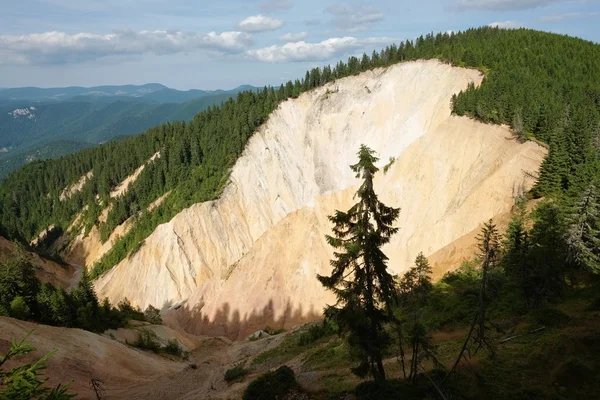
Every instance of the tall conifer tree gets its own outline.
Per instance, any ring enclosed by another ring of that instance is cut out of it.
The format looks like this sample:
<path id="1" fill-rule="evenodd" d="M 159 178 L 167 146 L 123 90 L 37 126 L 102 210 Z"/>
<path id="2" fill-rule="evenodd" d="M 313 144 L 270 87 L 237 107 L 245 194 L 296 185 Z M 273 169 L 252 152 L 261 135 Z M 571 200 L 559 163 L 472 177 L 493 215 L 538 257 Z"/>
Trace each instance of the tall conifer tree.
<path id="1" fill-rule="evenodd" d="M 333 270 L 330 276 L 317 276 L 325 287 L 334 292 L 337 298 L 337 305 L 328 306 L 327 313 L 335 317 L 352 347 L 359 349 L 361 362 L 359 366 L 353 370 L 357 375 L 364 376 L 370 373 L 375 379 L 386 379 L 382 358 L 383 351 L 389 343 L 389 338 L 384 329 L 384 324 L 390 320 L 389 310 L 395 298 L 394 280 L 387 270 L 388 257 L 382 252 L 381 247 L 389 242 L 391 236 L 397 232 L 398 228 L 392 226 L 401 209 L 389 207 L 380 202 L 374 190 L 373 182 L 374 176 L 378 169 L 375 164 L 378 160 L 373 150 L 362 144 L 358 153 L 359 161 L 350 167 L 363 182 L 354 197 L 359 200 L 346 212 L 338 211 L 328 219 L 334 224 L 332 236 L 327 236 L 328 242 L 337 250 L 332 261 Z"/>

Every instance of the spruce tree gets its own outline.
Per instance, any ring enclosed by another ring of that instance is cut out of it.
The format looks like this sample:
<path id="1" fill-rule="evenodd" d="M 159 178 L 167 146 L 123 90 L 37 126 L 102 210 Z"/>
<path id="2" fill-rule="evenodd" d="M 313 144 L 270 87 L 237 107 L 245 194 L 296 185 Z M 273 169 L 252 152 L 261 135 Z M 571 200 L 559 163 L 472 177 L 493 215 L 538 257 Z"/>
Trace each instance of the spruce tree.
<path id="1" fill-rule="evenodd" d="M 43 375 L 43 370 L 47 368 L 46 362 L 58 350 L 54 350 L 44 356 L 36 362 L 20 365 L 15 365 L 14 358 L 25 355 L 35 350 L 35 347 L 25 341 L 31 335 L 31 331 L 18 341 L 13 339 L 10 347 L 5 354 L 0 354 L 0 399 L 15 399 L 66 400 L 75 398 L 77 394 L 69 393 L 69 389 L 72 382 L 65 385 L 60 384 L 55 387 L 48 386 Z M 11 370 L 3 369 L 6 363 L 11 363 Z"/>
<path id="2" fill-rule="evenodd" d="M 408 324 L 408 336 L 411 349 L 411 356 L 409 373 L 408 378 L 414 381 L 417 376 L 419 368 L 423 360 L 431 358 L 435 359 L 433 354 L 433 350 L 427 330 L 420 317 L 421 309 L 427 304 L 429 295 L 433 287 L 431 279 L 432 269 L 426 257 L 420 252 L 415 261 L 415 265 L 406 272 L 400 282 L 400 297 L 405 313 L 412 316 Z"/>
<path id="3" fill-rule="evenodd" d="M 321 283 L 328 289 L 333 291 L 338 299 L 336 305 L 327 307 L 326 313 L 334 316 L 352 347 L 359 350 L 360 365 L 352 370 L 359 376 L 370 374 L 377 380 L 385 380 L 385 372 L 382 360 L 384 350 L 389 344 L 389 338 L 384 329 L 384 324 L 392 319 L 389 312 L 395 299 L 394 279 L 387 269 L 388 258 L 381 249 L 399 229 L 392 226 L 401 209 L 389 207 L 380 202 L 374 190 L 373 180 L 378 168 L 374 165 L 378 160 L 373 150 L 362 144 L 358 153 L 359 162 L 350 167 L 363 181 L 355 195 L 358 200 L 347 212 L 338 211 L 328 219 L 334 224 L 333 235 L 326 236 L 328 243 L 335 248 L 334 258 L 331 262 L 333 269 L 330 276 L 317 276 Z"/>
<path id="4" fill-rule="evenodd" d="M 598 194 L 595 185 L 589 185 L 577 200 L 567 217 L 567 230 L 565 236 L 565 240 L 567 247 L 567 261 L 572 270 L 576 268 L 585 268 L 600 274 L 600 205 L 598 202 Z"/>
<path id="5" fill-rule="evenodd" d="M 530 235 L 526 225 L 527 223 L 527 213 L 525 199 L 520 199 L 517 204 L 517 209 L 508 226 L 504 243 L 504 251 L 502 261 L 504 269 L 509 277 L 521 290 L 524 298 L 525 309 L 529 310 L 530 306 L 529 301 L 531 295 L 530 280 L 528 279 L 531 270 L 530 255 L 529 253 L 531 245 Z"/>

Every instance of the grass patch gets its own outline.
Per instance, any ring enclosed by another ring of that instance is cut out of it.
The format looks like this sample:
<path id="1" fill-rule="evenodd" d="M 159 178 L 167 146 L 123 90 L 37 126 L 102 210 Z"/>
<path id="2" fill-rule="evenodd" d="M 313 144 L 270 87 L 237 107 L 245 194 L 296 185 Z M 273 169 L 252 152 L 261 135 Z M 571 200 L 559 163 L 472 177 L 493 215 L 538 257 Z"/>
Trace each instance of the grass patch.
<path id="1" fill-rule="evenodd" d="M 286 362 L 305 351 L 305 349 L 297 345 L 297 334 L 291 335 L 284 339 L 280 345 L 272 349 L 260 353 L 253 361 L 253 365 L 262 365 L 275 366 Z"/>
<path id="2" fill-rule="evenodd" d="M 305 346 L 313 343 L 324 337 L 332 335 L 336 333 L 337 329 L 332 322 L 325 321 L 324 320 L 322 324 L 315 324 L 310 326 L 309 329 L 301 333 L 298 338 L 298 344 L 301 346 Z"/>
<path id="3" fill-rule="evenodd" d="M 347 343 L 340 338 L 337 337 L 332 339 L 324 346 L 317 347 L 309 353 L 305 361 L 304 365 L 311 370 L 325 370 L 337 368 L 350 368 L 352 366 L 352 361 Z"/>
<path id="4" fill-rule="evenodd" d="M 232 382 L 238 380 L 249 373 L 249 370 L 248 370 L 239 365 L 234 366 L 234 367 L 227 370 L 224 376 L 224 380 L 227 382 Z"/>

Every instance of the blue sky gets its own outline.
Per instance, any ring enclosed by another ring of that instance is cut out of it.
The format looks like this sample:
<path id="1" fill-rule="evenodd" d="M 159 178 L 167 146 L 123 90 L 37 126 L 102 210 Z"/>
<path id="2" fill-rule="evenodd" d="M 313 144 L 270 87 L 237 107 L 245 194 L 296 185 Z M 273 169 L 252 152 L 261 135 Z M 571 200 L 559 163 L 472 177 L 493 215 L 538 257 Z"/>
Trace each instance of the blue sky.
<path id="1" fill-rule="evenodd" d="M 343 59 L 352 54 L 361 54 L 407 38 L 412 39 L 423 33 L 465 29 L 471 27 L 493 24 L 508 28 L 521 26 L 576 36 L 600 43 L 600 0 L 451 0 L 391 1 L 265 0 L 253 1 L 223 0 L 219 1 L 187 0 L 23 0 L 16 2 L 2 1 L 0 20 L 0 87 L 37 86 L 48 87 L 73 85 L 134 84 L 157 82 L 180 89 L 199 88 L 203 89 L 232 88 L 241 84 L 266 85 L 301 77 L 306 69 Z"/>

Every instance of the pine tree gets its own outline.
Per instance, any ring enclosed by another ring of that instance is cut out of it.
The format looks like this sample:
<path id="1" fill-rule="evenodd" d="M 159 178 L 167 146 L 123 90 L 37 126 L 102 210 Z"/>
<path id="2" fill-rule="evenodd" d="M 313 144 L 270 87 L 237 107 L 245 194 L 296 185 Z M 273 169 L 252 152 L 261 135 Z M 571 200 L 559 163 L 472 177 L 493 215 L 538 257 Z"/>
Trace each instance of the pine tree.
<path id="1" fill-rule="evenodd" d="M 568 249 L 567 258 L 568 263 L 572 270 L 575 268 L 585 268 L 600 274 L 600 207 L 597 190 L 594 185 L 589 185 L 579 198 L 576 203 L 571 209 L 566 221 L 567 225 L 565 240 Z"/>
<path id="2" fill-rule="evenodd" d="M 531 296 L 529 287 L 530 283 L 528 277 L 530 273 L 530 256 L 529 252 L 531 244 L 530 236 L 526 226 L 527 216 L 526 203 L 522 198 L 517 204 L 517 211 L 513 216 L 508 226 L 504 243 L 504 253 L 502 259 L 503 266 L 507 274 L 518 286 L 522 291 L 526 310 L 530 309 L 529 300 Z"/>
<path id="3" fill-rule="evenodd" d="M 35 347 L 25 341 L 31 335 L 31 331 L 19 341 L 12 339 L 12 344 L 5 355 L 0 354 L 0 368 L 7 362 L 12 362 L 13 368 L 7 371 L 0 369 L 0 393 L 0 399 L 14 399 L 67 400 L 76 397 L 76 395 L 68 392 L 72 382 L 65 385 L 59 385 L 53 388 L 45 385 L 47 379 L 43 379 L 42 372 L 46 367 L 46 362 L 57 350 L 52 351 L 44 356 L 33 364 L 25 364 L 18 366 L 14 366 L 14 358 L 27 354 L 35 350 Z"/>
<path id="4" fill-rule="evenodd" d="M 433 348 L 430 342 L 426 327 L 422 322 L 420 316 L 421 310 L 426 304 L 428 300 L 428 296 L 433 286 L 431 279 L 432 269 L 426 257 L 420 252 L 415 261 L 415 265 L 406 272 L 400 282 L 401 300 L 405 310 L 412 316 L 408 324 L 408 336 L 412 351 L 408 378 L 414 381 L 417 375 L 419 367 L 424 359 L 432 358 L 433 354 Z M 404 370 L 404 359 L 403 362 L 403 372 Z"/>
<path id="5" fill-rule="evenodd" d="M 389 207 L 379 201 L 373 186 L 373 178 L 378 169 L 374 164 L 378 161 L 373 150 L 362 144 L 358 154 L 359 162 L 350 167 L 363 181 L 355 196 L 359 200 L 346 212 L 338 211 L 328 219 L 334 224 L 332 236 L 326 236 L 328 243 L 337 250 L 332 261 L 333 270 L 330 276 L 317 276 L 321 283 L 328 289 L 333 291 L 338 299 L 336 305 L 327 307 L 326 312 L 335 317 L 341 329 L 345 333 L 351 346 L 360 350 L 360 365 L 352 370 L 359 376 L 370 374 L 377 380 L 385 380 L 385 372 L 382 360 L 384 350 L 389 344 L 389 338 L 384 329 L 384 324 L 391 320 L 389 311 L 394 303 L 394 280 L 387 270 L 387 257 L 381 249 L 399 229 L 392 226 L 401 209 Z"/>

